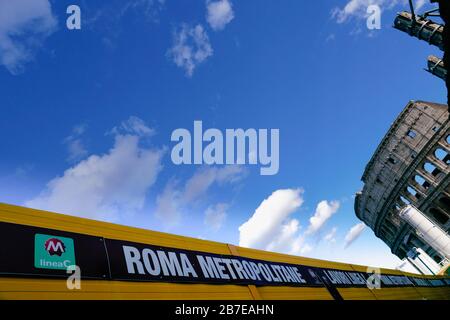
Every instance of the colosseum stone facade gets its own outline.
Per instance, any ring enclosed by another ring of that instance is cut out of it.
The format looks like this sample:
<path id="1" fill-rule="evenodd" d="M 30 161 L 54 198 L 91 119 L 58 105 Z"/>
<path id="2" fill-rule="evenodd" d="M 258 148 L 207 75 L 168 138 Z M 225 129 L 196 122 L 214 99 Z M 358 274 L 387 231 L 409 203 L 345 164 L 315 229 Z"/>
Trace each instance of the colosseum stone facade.
<path id="1" fill-rule="evenodd" d="M 421 248 L 438 263 L 445 264 L 444 258 L 417 235 L 415 231 L 398 216 L 399 209 L 408 204 L 412 204 L 428 216 L 435 224 L 448 233 L 450 228 L 450 125 L 448 119 L 447 105 L 418 101 L 410 101 L 392 125 L 375 152 L 365 169 L 362 179 L 364 186 L 361 192 L 357 193 L 355 201 L 355 211 L 357 216 L 375 231 L 376 236 L 382 239 L 391 249 L 394 254 L 403 259 L 409 250 L 414 247 Z"/>

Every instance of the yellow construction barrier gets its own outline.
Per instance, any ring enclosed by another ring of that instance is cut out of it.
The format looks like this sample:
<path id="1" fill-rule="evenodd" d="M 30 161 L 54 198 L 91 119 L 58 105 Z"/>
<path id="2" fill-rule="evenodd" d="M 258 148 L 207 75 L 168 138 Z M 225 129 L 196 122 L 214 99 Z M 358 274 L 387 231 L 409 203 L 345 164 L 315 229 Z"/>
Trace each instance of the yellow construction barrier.
<path id="1" fill-rule="evenodd" d="M 369 288 L 367 282 L 374 280 L 367 267 L 307 258 L 239 247 L 232 245 L 146 230 L 5 204 L 0 205 L 0 299 L 195 299 L 248 300 L 271 299 L 325 300 L 338 299 L 350 300 L 361 299 L 367 300 L 400 299 L 450 299 L 450 278 L 443 276 L 424 276 L 405 273 L 395 270 L 381 269 L 381 288 Z M 79 289 L 68 286 L 77 274 L 66 269 L 69 265 L 79 267 L 81 277 Z"/>

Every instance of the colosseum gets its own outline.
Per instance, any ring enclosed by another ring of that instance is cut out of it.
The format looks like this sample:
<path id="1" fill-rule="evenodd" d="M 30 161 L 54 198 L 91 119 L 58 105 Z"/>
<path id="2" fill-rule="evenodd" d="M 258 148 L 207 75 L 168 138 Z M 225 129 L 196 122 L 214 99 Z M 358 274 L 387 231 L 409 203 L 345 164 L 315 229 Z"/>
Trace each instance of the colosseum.
<path id="1" fill-rule="evenodd" d="M 357 194 L 355 200 L 355 214 L 374 231 L 376 236 L 382 239 L 391 249 L 392 253 L 403 259 L 407 257 L 410 250 L 417 248 L 421 249 L 438 264 L 442 267 L 448 266 L 448 260 L 422 239 L 424 238 L 398 215 L 400 211 L 406 205 L 412 205 L 419 209 L 423 214 L 448 235 L 450 227 L 450 154 L 450 126 L 448 118 L 447 105 L 433 103 L 421 101 L 410 101 L 391 126 L 366 167 L 362 177 L 364 185 L 362 191 Z"/>

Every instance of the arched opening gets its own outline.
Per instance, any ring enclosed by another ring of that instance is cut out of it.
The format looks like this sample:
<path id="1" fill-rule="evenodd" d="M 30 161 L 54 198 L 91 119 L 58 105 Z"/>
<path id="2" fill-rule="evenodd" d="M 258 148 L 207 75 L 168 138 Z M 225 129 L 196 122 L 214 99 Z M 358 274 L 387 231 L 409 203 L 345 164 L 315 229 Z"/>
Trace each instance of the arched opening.
<path id="1" fill-rule="evenodd" d="M 407 134 L 410 138 L 414 139 L 417 135 L 417 133 L 413 130 L 409 130 Z"/>
<path id="2" fill-rule="evenodd" d="M 397 160 L 391 156 L 389 156 L 387 160 L 388 160 L 388 162 L 392 164 L 396 164 L 397 162 Z"/>
<path id="3" fill-rule="evenodd" d="M 406 190 L 413 196 L 416 196 L 417 195 L 417 191 L 413 188 L 410 186 L 408 186 Z"/>
<path id="4" fill-rule="evenodd" d="M 405 257 L 406 257 L 406 249 L 405 251 L 402 247 L 402 249 L 399 249 L 398 252 L 399 257 L 402 259 Z"/>
<path id="5" fill-rule="evenodd" d="M 400 201 L 404 203 L 406 205 L 412 204 L 411 203 L 408 199 L 403 196 L 400 196 Z"/>
<path id="6" fill-rule="evenodd" d="M 444 150 L 440 148 L 437 148 L 434 154 L 436 158 L 443 162 L 447 164 L 447 165 L 450 164 L 450 158 L 448 153 Z"/>
<path id="7" fill-rule="evenodd" d="M 430 185 L 423 177 L 419 175 L 415 175 L 414 180 L 417 184 L 421 186 L 425 189 L 428 189 Z"/>
<path id="8" fill-rule="evenodd" d="M 429 162 L 425 162 L 427 163 L 424 163 L 423 168 L 426 172 L 434 176 L 437 176 L 440 172 L 440 170 L 435 167 L 437 166 L 435 166 Z"/>
<path id="9" fill-rule="evenodd" d="M 445 196 L 439 199 L 439 203 L 442 207 L 446 213 L 450 215 L 450 198 L 449 198 Z"/>
<path id="10" fill-rule="evenodd" d="M 447 223 L 449 219 L 447 215 L 440 210 L 436 208 L 431 208 L 429 211 L 430 215 L 438 222 L 443 225 Z"/>
<path id="11" fill-rule="evenodd" d="M 408 247 L 412 247 L 423 248 L 425 245 L 425 243 L 415 235 L 414 234 L 410 234 L 409 239 L 408 237 L 407 243 Z"/>

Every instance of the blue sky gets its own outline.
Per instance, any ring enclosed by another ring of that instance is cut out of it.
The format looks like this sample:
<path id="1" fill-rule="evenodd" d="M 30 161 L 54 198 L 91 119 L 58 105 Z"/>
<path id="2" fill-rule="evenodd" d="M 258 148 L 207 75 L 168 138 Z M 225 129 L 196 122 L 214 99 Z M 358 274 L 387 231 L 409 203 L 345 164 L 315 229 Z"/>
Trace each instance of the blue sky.
<path id="1" fill-rule="evenodd" d="M 437 49 L 413 39 L 391 27 L 396 12 L 407 8 L 406 1 L 363 0 L 341 1 L 214 1 L 137 0 L 98 2 L 92 1 L 0 0 L 0 135 L 0 201 L 196 237 L 331 260 L 394 267 L 400 261 L 390 254 L 390 249 L 367 228 L 363 229 L 353 210 L 353 196 L 362 186 L 360 179 L 365 166 L 389 126 L 410 99 L 445 102 L 444 83 L 423 71 L 428 54 L 442 55 Z M 280 171 L 274 176 L 260 176 L 258 166 L 223 167 L 219 166 L 173 165 L 170 156 L 172 131 L 178 128 L 193 130 L 193 120 L 202 120 L 204 128 L 280 129 Z M 382 7 L 381 30 L 367 30 L 364 10 L 370 2 Z M 81 8 L 81 30 L 68 30 L 66 8 L 73 3 Z"/>

